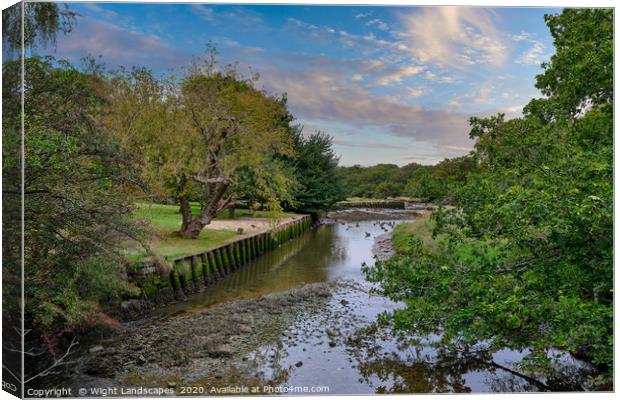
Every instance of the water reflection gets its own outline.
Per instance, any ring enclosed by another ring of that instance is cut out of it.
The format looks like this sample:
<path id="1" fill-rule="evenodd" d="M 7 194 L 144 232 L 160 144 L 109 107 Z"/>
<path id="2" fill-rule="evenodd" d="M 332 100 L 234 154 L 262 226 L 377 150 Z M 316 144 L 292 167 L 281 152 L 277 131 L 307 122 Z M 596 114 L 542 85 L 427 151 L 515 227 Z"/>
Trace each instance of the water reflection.
<path id="1" fill-rule="evenodd" d="M 364 262 L 372 261 L 371 249 L 374 237 L 383 232 L 371 223 L 334 224 L 324 224 L 284 244 L 276 250 L 269 252 L 256 259 L 207 288 L 203 292 L 190 295 L 187 301 L 164 307 L 155 311 L 152 315 L 172 314 L 196 311 L 215 304 L 234 300 L 254 298 L 263 295 L 285 291 L 309 283 L 326 282 L 341 279 L 363 279 L 360 266 Z M 366 231 L 373 231 L 373 236 L 366 236 Z"/>
<path id="2" fill-rule="evenodd" d="M 564 372 L 553 379 L 537 380 L 510 370 L 512 363 L 522 358 L 524 353 L 508 349 L 472 357 L 425 345 L 412 347 L 373 325 L 379 313 L 396 309 L 401 305 L 372 293 L 361 271 L 362 262 L 371 263 L 374 238 L 384 233 L 384 228 L 372 221 L 322 225 L 262 256 L 198 294 L 191 295 L 189 301 L 162 308 L 154 316 L 164 316 L 163 323 L 183 321 L 184 316 L 174 314 L 197 311 L 218 303 L 242 299 L 250 299 L 299 287 L 306 283 L 328 282 L 330 296 L 308 305 L 304 303 L 291 315 L 277 317 L 265 312 L 265 324 L 260 326 L 260 340 L 245 349 L 242 356 L 213 369 L 213 359 L 190 352 L 186 354 L 190 363 L 177 370 L 162 368 L 165 374 L 179 375 L 164 378 L 190 385 L 205 386 L 213 385 L 328 386 L 330 394 L 395 393 L 498 392 L 554 390 L 583 390 L 583 370 L 566 362 Z M 143 336 L 149 331 L 154 343 L 161 336 L 156 324 L 144 319 L 142 327 L 136 326 Z M 148 384 L 145 377 L 135 376 L 135 383 Z"/>

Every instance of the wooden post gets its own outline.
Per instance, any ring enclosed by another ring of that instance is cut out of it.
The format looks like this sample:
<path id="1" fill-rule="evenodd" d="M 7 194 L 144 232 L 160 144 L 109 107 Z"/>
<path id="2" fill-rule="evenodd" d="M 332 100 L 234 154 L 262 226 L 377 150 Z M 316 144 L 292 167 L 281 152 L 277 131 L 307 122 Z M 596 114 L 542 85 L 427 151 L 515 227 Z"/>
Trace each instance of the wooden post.
<path id="1" fill-rule="evenodd" d="M 233 246 L 232 244 L 228 245 L 225 247 L 227 253 L 230 265 L 231 270 L 236 270 L 237 268 L 237 266 L 234 255 Z"/>
<path id="2" fill-rule="evenodd" d="M 230 261 L 229 259 L 225 248 L 220 248 L 216 250 L 221 253 L 222 260 L 224 268 L 224 272 L 225 270 L 227 275 L 230 273 Z"/>
<path id="3" fill-rule="evenodd" d="M 220 278 L 220 273 L 219 268 L 216 257 L 213 251 L 209 251 L 208 253 L 209 263 L 211 267 L 212 276 L 214 280 L 216 280 Z"/>
<path id="4" fill-rule="evenodd" d="M 209 272 L 208 257 L 203 253 L 199 255 L 200 259 L 201 267 L 202 269 L 203 279 L 205 286 L 210 285 Z"/>

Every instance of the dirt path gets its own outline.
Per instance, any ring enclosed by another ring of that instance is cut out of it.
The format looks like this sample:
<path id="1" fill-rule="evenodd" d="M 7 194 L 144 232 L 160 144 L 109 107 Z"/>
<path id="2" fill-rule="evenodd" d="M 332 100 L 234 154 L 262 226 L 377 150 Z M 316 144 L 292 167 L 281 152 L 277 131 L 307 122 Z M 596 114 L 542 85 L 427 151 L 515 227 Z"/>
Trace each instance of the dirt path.
<path id="1" fill-rule="evenodd" d="M 264 232 L 274 228 L 275 227 L 293 221 L 298 220 L 304 217 L 304 215 L 299 215 L 299 216 L 283 218 L 279 220 L 275 220 L 267 218 L 246 217 L 242 217 L 235 219 L 227 220 L 214 220 L 206 227 L 210 230 L 214 230 L 237 231 L 242 228 L 242 234 L 254 234 Z"/>

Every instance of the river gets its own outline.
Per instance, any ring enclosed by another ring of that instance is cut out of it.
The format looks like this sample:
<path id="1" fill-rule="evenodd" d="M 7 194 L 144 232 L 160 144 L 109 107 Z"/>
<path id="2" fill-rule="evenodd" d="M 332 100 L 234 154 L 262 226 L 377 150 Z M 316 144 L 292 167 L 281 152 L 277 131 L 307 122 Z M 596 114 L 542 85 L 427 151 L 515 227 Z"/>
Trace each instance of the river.
<path id="1" fill-rule="evenodd" d="M 421 345 L 412 345 L 373 324 L 379 314 L 401 306 L 373 293 L 361 270 L 362 263 L 374 263 L 372 248 L 375 238 L 384 233 L 387 225 L 376 221 L 336 222 L 321 225 L 252 262 L 185 301 L 160 308 L 144 319 L 127 324 L 125 332 L 110 335 L 102 333 L 86 340 L 92 351 L 84 351 L 79 373 L 71 378 L 73 387 L 105 385 L 165 387 L 179 394 L 205 395 L 260 387 L 261 393 L 318 393 L 341 394 L 457 392 L 500 392 L 554 390 L 585 390 L 586 366 L 566 356 L 560 358 L 562 374 L 552 380 L 540 378 L 533 379 L 512 371 L 514 361 L 521 359 L 523 352 L 506 349 L 474 359 L 429 346 L 423 337 Z"/>

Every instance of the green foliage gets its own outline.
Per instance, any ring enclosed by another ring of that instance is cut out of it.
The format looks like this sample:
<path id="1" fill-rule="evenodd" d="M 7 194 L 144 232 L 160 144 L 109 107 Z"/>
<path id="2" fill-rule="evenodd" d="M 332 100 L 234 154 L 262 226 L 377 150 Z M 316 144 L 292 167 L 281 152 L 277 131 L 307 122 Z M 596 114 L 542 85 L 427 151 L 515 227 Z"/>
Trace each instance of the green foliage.
<path id="1" fill-rule="evenodd" d="M 223 71 L 217 69 L 213 51 L 203 65 L 193 65 L 182 79 L 158 79 L 145 69 L 121 70 L 112 76 L 108 90 L 110 105 L 108 122 L 126 148 L 139 156 L 142 161 L 141 174 L 148 183 L 150 192 L 162 198 L 174 198 L 181 204 L 183 221 L 179 233 L 185 237 L 195 239 L 203 228 L 222 210 L 234 203 L 236 197 L 235 190 L 252 200 L 260 200 L 270 210 L 281 211 L 280 203 L 287 195 L 293 182 L 279 163 L 273 161 L 275 156 L 295 156 L 288 132 L 289 113 L 283 100 L 254 87 L 255 78 L 245 79 L 231 67 Z M 197 200 L 201 205 L 200 213 L 194 216 L 189 209 L 189 199 Z"/>
<path id="2" fill-rule="evenodd" d="M 397 329 L 423 335 L 442 328 L 441 342 L 470 346 L 483 343 L 494 349 L 507 347 L 531 351 L 522 364 L 540 371 L 550 367 L 549 350 L 559 349 L 591 362 L 601 370 L 611 372 L 613 357 L 613 111 L 611 78 L 612 60 L 607 52 L 612 46 L 612 10 L 569 10 L 546 18 L 558 50 L 538 80 L 538 86 L 550 97 L 531 101 L 524 118 L 505 121 L 502 115 L 490 118 L 471 118 L 471 135 L 476 141 L 474 157 L 478 168 L 456 192 L 454 209 L 439 211 L 435 216 L 437 231 L 445 235 L 433 252 L 416 237 L 411 240 L 408 253 L 366 269 L 369 279 L 380 283 L 382 291 L 394 299 L 406 302 L 406 307 L 385 318 L 394 322 Z M 600 49 L 601 53 L 594 56 L 593 49 Z"/>
<path id="3" fill-rule="evenodd" d="M 411 178 L 406 187 L 408 193 L 414 198 L 424 202 L 430 202 L 441 198 L 444 193 L 443 188 L 439 181 L 432 176 L 432 172 L 430 167 L 423 167 L 418 169 L 412 174 Z"/>
<path id="4" fill-rule="evenodd" d="M 322 132 L 317 132 L 307 136 L 302 134 L 302 130 L 294 127 L 290 129 L 296 155 L 292 158 L 285 158 L 285 162 L 291 167 L 296 184 L 293 188 L 291 200 L 287 202 L 286 208 L 294 210 L 309 211 L 325 210 L 331 208 L 333 204 L 345 198 L 342 188 L 342 183 L 336 172 L 337 165 L 339 160 L 332 148 L 332 137 Z"/>
<path id="5" fill-rule="evenodd" d="M 551 97 L 552 101 L 548 103 L 555 117 L 573 117 L 585 111 L 588 107 L 609 104 L 613 101 L 613 11 L 606 9 L 568 9 L 559 14 L 546 15 L 545 19 L 550 31 L 556 51 L 549 62 L 542 65 L 544 72 L 536 77 L 536 86 L 545 95 Z"/>
<path id="6" fill-rule="evenodd" d="M 391 232 L 391 242 L 394 249 L 397 253 L 408 254 L 410 251 L 410 240 L 412 235 L 421 240 L 425 247 L 431 250 L 435 250 L 437 247 L 435 238 L 433 236 L 433 232 L 435 228 L 435 221 L 430 218 L 430 214 L 424 214 L 419 216 L 412 222 L 405 222 L 397 224 Z"/>
<path id="7" fill-rule="evenodd" d="M 418 164 L 410 164 L 400 168 L 396 165 L 390 164 L 377 164 L 379 165 L 368 167 L 363 167 L 358 165 L 350 167 L 338 167 L 337 174 L 345 191 L 346 197 L 383 198 L 403 196 L 407 195 L 405 186 L 412 173 L 419 168 L 424 168 Z"/>
<path id="8" fill-rule="evenodd" d="M 141 240 L 142 230 L 131 218 L 132 202 L 125 192 L 137 179 L 132 173 L 134 161 L 130 154 L 124 152 L 98 121 L 104 102 L 98 91 L 100 80 L 98 76 L 80 72 L 67 63 L 48 58 L 31 57 L 25 60 L 26 97 L 25 106 L 25 200 L 24 204 L 25 224 L 25 310 L 29 325 L 50 344 L 56 334 L 95 322 L 94 316 L 132 289 L 123 281 L 121 271 L 122 259 L 120 237 L 130 237 Z M 16 108 L 4 108 L 3 129 L 19 132 L 20 62 L 8 62 L 3 65 L 3 99 Z M 9 171 L 17 168 L 20 161 L 18 154 L 6 152 L 3 161 L 3 169 Z M 17 224 L 9 234 L 19 237 Z"/>
<path id="9" fill-rule="evenodd" d="M 27 47 L 31 47 L 37 44 L 44 45 L 55 42 L 57 32 L 68 33 L 71 31 L 77 14 L 69 10 L 66 4 L 61 7 L 58 3 L 48 2 L 23 2 L 7 8 L 2 11 L 2 27 L 3 44 L 7 46 L 10 50 L 17 51 L 21 49 L 22 44 Z M 22 36 L 22 12 L 24 24 Z M 22 3 L 24 7 L 22 11 Z"/>
<path id="10" fill-rule="evenodd" d="M 434 166 L 430 167 L 422 167 L 414 170 L 406 187 L 407 195 L 425 202 L 439 202 L 450 203 L 454 202 L 457 189 L 465 183 L 468 174 L 476 169 L 475 159 L 471 155 L 450 159 L 446 159 Z"/>
<path id="11" fill-rule="evenodd" d="M 399 197 L 411 197 L 426 202 L 453 202 L 456 188 L 464 182 L 468 173 L 475 169 L 475 163 L 472 157 L 465 156 L 452 159 L 446 159 L 434 166 L 425 166 L 413 163 L 401 167 L 391 164 L 381 164 L 369 167 L 354 166 L 338 168 L 338 174 L 348 197 L 358 197 L 380 199 Z"/>
<path id="12" fill-rule="evenodd" d="M 264 160 L 261 168 L 251 168 L 243 167 L 236 170 L 235 175 L 231 189 L 234 193 L 237 200 L 248 205 L 251 215 L 260 209 L 271 210 L 277 213 L 281 211 L 280 203 L 295 204 L 294 193 L 295 182 L 293 177 L 295 172 L 281 161 L 272 157 L 269 157 Z"/>

